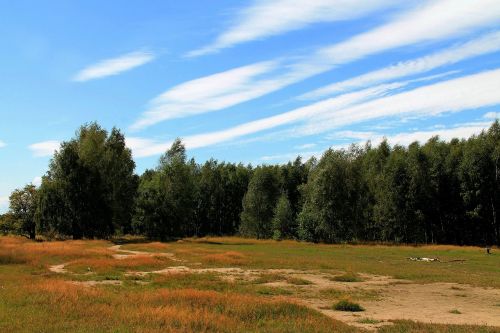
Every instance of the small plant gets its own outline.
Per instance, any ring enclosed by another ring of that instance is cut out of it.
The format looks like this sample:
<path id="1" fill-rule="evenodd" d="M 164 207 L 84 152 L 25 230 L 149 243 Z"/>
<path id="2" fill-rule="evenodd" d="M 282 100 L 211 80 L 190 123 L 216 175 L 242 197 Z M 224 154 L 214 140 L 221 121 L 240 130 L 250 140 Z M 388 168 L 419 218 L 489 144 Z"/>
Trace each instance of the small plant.
<path id="1" fill-rule="evenodd" d="M 370 318 L 364 318 L 357 320 L 358 323 L 367 324 L 376 324 L 381 322 L 382 321 Z"/>
<path id="2" fill-rule="evenodd" d="M 346 273 L 342 275 L 335 276 L 331 279 L 334 281 L 343 282 L 361 282 L 362 280 L 357 274 L 353 273 Z"/>
<path id="3" fill-rule="evenodd" d="M 356 303 L 351 302 L 347 300 L 341 300 L 333 306 L 333 309 L 336 310 L 340 311 L 357 312 L 364 311 L 365 309 L 360 305 Z"/>
<path id="4" fill-rule="evenodd" d="M 452 309 L 454 310 L 449 311 L 449 313 L 456 314 L 460 314 L 462 313 L 458 310 L 456 309 Z"/>

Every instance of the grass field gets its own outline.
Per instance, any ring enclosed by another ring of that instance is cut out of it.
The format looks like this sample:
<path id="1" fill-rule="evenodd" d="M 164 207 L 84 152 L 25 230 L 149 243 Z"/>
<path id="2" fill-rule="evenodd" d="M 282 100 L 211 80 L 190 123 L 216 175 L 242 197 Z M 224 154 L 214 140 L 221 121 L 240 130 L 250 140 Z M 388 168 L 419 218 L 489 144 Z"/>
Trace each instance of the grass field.
<path id="1" fill-rule="evenodd" d="M 484 250 L 476 247 L 435 246 L 416 247 L 369 245 L 325 245 L 301 243 L 290 241 L 275 242 L 235 238 L 212 238 L 190 239 L 169 243 L 148 242 L 131 238 L 108 241 L 82 241 L 32 242 L 18 237 L 0 237 L 0 332 L 309 332 L 361 332 L 375 329 L 381 332 L 500 332 L 500 250 L 494 249 L 492 255 L 486 255 Z M 425 257 L 440 258 L 439 262 L 411 262 L 408 257 Z"/>

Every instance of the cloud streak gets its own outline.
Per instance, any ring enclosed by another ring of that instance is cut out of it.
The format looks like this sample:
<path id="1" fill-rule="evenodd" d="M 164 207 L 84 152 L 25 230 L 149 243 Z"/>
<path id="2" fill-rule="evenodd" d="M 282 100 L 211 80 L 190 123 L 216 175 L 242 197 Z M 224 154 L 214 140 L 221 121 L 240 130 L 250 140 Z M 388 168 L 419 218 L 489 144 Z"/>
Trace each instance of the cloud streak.
<path id="1" fill-rule="evenodd" d="M 314 23 L 350 20 L 364 16 L 372 12 L 398 3 L 397 1 L 383 0 L 364 1 L 360 0 L 285 0 L 269 1 L 259 0 L 237 13 L 233 24 L 211 44 L 198 50 L 191 51 L 187 56 L 199 56 L 211 53 L 243 43 L 262 39 L 307 27 Z"/>
<path id="2" fill-rule="evenodd" d="M 151 52 L 133 52 L 114 58 L 106 59 L 85 68 L 80 71 L 73 77 L 73 81 L 82 82 L 120 74 L 124 72 L 143 65 L 153 60 L 155 57 Z"/>
<path id="3" fill-rule="evenodd" d="M 343 42 L 321 48 L 311 55 L 290 64 L 282 60 L 262 62 L 229 70 L 183 83 L 168 90 L 163 94 L 152 100 L 149 107 L 138 120 L 130 127 L 134 130 L 138 130 L 169 119 L 178 118 L 224 109 L 265 95 L 318 74 L 323 73 L 341 65 L 378 53 L 410 45 L 433 42 L 456 37 L 489 27 L 500 22 L 500 2 L 496 0 L 442 0 L 425 2 L 377 28 L 355 36 Z M 193 90 L 198 91 L 198 86 L 208 87 L 209 94 L 191 94 L 192 98 L 187 98 Z M 236 76 L 237 85 L 233 86 L 227 84 L 225 80 L 232 81 L 232 76 Z"/>
<path id="4" fill-rule="evenodd" d="M 402 78 L 408 76 L 415 75 L 427 72 L 443 66 L 449 65 L 477 56 L 500 51 L 500 30 L 494 32 L 485 34 L 479 37 L 433 54 L 407 61 L 402 62 L 343 81 L 332 84 L 315 90 L 300 97 L 303 99 L 312 99 L 349 90 Z"/>
<path id="5" fill-rule="evenodd" d="M 49 141 L 44 141 L 32 144 L 28 147 L 32 152 L 34 157 L 44 157 L 51 156 L 55 153 L 54 152 L 58 150 L 60 145 L 59 141 L 51 140 L 47 140 Z"/>
<path id="6" fill-rule="evenodd" d="M 309 120 L 308 124 L 298 130 L 303 136 L 322 132 L 347 125 L 364 122 L 375 119 L 398 116 L 420 117 L 424 116 L 437 115 L 444 112 L 454 112 L 496 105 L 500 104 L 500 69 L 496 69 L 437 83 L 373 100 L 339 110 L 334 110 L 327 114 L 321 114 Z"/>
<path id="7" fill-rule="evenodd" d="M 275 89 L 277 82 L 261 80 L 261 84 L 255 86 L 254 82 L 264 75 L 273 71 L 278 67 L 278 62 L 274 61 L 268 61 L 240 67 L 205 77 L 189 81 L 172 88 L 157 97 L 150 102 L 150 108 L 131 127 L 132 130 L 138 130 L 165 120 L 189 116 L 221 109 L 231 106 L 256 97 L 260 96 L 271 89 Z"/>
<path id="8" fill-rule="evenodd" d="M 7 145 L 4 141 L 0 140 L 0 148 L 2 148 L 6 146 Z"/>

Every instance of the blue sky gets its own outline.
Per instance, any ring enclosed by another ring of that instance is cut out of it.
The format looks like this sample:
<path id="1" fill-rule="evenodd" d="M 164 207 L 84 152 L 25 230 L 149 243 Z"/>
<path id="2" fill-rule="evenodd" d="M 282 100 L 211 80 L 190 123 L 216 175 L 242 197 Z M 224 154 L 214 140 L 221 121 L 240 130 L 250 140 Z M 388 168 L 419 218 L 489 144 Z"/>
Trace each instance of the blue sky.
<path id="1" fill-rule="evenodd" d="M 446 140 L 453 137 L 467 137 L 488 127 L 499 114 L 500 93 L 500 0 L 447 0 L 419 1 L 371 0 L 179 1 L 47 1 L 0 0 L 0 33 L 2 37 L 0 57 L 0 212 L 7 208 L 9 192 L 30 182 L 38 184 L 47 167 L 50 157 L 61 141 L 71 138 L 82 123 L 96 121 L 109 130 L 116 125 L 126 134 L 128 146 L 132 149 L 139 173 L 156 165 L 159 156 L 177 136 L 183 138 L 189 154 L 201 162 L 211 157 L 227 161 L 251 163 L 283 163 L 299 154 L 305 157 L 318 156 L 329 147 L 344 147 L 369 140 L 377 144 L 385 135 L 392 144 L 403 144 L 437 135 Z"/>

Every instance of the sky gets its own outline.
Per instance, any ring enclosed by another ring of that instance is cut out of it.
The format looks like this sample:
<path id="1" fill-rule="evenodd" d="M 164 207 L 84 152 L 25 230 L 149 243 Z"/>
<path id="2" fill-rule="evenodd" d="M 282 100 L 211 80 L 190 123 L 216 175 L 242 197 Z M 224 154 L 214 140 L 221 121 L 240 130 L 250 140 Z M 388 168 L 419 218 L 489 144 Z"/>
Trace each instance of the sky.
<path id="1" fill-rule="evenodd" d="M 353 143 L 378 143 L 385 137 L 393 144 L 405 145 L 439 135 L 441 139 L 466 138 L 487 128 L 500 114 L 500 0 L 326 0 L 168 1 L 160 0 L 140 1 L 54 0 L 50 1 L 0 0 L 0 212 L 7 210 L 10 191 L 30 183 L 38 185 L 54 152 L 62 141 L 71 139 L 81 124 L 95 121 L 108 130 L 115 126 L 122 130 L 133 153 L 137 174 L 156 166 L 159 157 L 178 136 L 184 141 L 189 155 L 201 163 L 212 157 L 219 160 L 257 164 L 286 162 L 300 155 L 306 158 L 317 156 L 330 147 L 341 149 Z"/>

